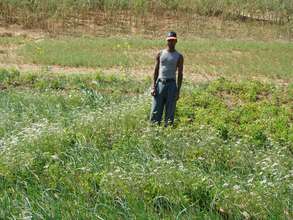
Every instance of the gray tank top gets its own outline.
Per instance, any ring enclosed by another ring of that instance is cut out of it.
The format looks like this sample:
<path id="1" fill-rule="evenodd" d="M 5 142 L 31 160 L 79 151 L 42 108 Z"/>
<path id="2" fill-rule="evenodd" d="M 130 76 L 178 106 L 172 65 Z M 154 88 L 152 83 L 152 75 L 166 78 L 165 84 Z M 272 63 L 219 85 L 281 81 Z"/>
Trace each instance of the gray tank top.
<path id="1" fill-rule="evenodd" d="M 170 52 L 166 49 L 160 52 L 160 57 L 159 74 L 159 78 L 162 79 L 176 79 L 176 73 L 178 61 L 181 55 L 180 53 L 179 53 L 175 50 L 174 52 Z"/>

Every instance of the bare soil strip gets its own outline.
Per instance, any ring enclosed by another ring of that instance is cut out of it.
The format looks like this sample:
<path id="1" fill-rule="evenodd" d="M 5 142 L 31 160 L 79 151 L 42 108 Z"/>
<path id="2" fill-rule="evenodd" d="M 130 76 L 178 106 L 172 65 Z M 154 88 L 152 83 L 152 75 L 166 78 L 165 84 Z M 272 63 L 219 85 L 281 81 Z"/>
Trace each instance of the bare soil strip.
<path id="1" fill-rule="evenodd" d="M 18 25 L 11 25 L 7 27 L 0 26 L 0 37 L 22 37 L 30 39 L 37 40 L 45 37 L 46 33 L 43 30 L 39 29 L 24 29 L 22 28 Z"/>
<path id="2" fill-rule="evenodd" d="M 6 64 L 0 63 L 0 68 L 11 69 L 15 69 L 19 70 L 21 74 L 30 73 L 35 73 L 58 74 L 92 74 L 96 73 L 110 75 L 114 75 L 129 76 L 139 80 L 139 79 L 143 79 L 148 77 L 152 78 L 153 74 L 153 66 L 139 68 L 135 67 L 131 68 L 121 68 L 117 67 L 107 68 L 97 68 L 75 67 L 71 67 L 55 65 L 46 66 L 48 65 L 26 64 Z M 203 83 L 212 81 L 222 77 L 235 81 L 247 79 L 240 76 L 222 76 L 219 74 L 203 72 L 197 72 L 193 69 L 186 66 L 184 73 L 184 80 L 194 83 Z M 263 76 L 257 76 L 251 77 L 250 75 L 249 80 L 254 80 L 259 81 L 265 83 L 272 83 L 281 86 L 287 86 L 292 82 L 287 80 L 281 79 L 274 79 Z"/>
<path id="3" fill-rule="evenodd" d="M 16 69 L 23 73 L 37 73 L 60 74 L 87 74 L 98 73 L 111 75 L 115 74 L 131 76 L 137 79 L 140 79 L 148 77 L 152 78 L 153 74 L 153 67 L 135 68 L 137 67 L 131 68 L 116 67 L 110 68 L 98 68 L 76 67 L 68 67 L 64 66 L 54 65 L 46 66 L 48 65 L 26 64 L 6 64 L 0 63 L 0 68 L 11 69 Z M 191 72 L 187 70 L 185 74 L 186 79 L 196 83 L 204 82 L 213 80 L 219 77 L 215 75 L 205 73 L 203 74 L 199 73 Z"/>

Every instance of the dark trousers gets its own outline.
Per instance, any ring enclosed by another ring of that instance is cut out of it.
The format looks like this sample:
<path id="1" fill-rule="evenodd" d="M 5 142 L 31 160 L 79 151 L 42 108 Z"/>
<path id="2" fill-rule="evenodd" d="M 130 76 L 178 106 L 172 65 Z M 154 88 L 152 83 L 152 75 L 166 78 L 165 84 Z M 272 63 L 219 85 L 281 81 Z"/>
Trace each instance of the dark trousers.
<path id="1" fill-rule="evenodd" d="M 151 122 L 160 124 L 161 122 L 164 109 L 165 109 L 165 127 L 169 124 L 173 124 L 174 122 L 174 117 L 176 106 L 176 102 L 177 90 L 176 81 L 174 80 L 162 81 L 164 80 L 158 80 L 158 82 L 156 85 L 156 96 L 153 97 L 153 101 L 152 105 L 151 114 L 150 118 Z"/>

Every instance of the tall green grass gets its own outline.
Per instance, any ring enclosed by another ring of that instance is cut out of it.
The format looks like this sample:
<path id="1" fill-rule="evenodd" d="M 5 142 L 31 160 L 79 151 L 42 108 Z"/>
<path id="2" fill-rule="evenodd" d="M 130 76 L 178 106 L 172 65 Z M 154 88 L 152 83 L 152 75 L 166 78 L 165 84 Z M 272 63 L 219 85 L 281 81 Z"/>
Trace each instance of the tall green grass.
<path id="1" fill-rule="evenodd" d="M 163 128 L 149 125 L 148 120 L 151 98 L 147 89 L 151 81 L 138 81 L 116 77 L 104 77 L 99 74 L 77 75 L 18 74 L 14 71 L 6 70 L 5 77 L 0 79 L 1 85 L 5 85 L 0 94 L 1 127 L 0 146 L 0 218 L 7 219 L 19 218 L 112 219 L 220 219 L 224 218 L 235 219 L 249 218 L 262 219 L 292 219 L 292 204 L 293 196 L 292 185 L 292 141 L 292 85 L 280 88 L 274 85 L 264 84 L 256 81 L 232 82 L 223 78 L 207 84 L 196 85 L 184 82 L 176 116 L 176 126 L 172 128 Z M 126 87 L 135 91 L 138 86 L 138 92 L 131 95 L 125 91 Z M 118 93 L 105 92 L 113 87 Z"/>
<path id="2" fill-rule="evenodd" d="M 45 119 L 53 123 L 66 123 L 66 118 L 73 119 L 71 115 L 77 111 L 85 111 L 98 106 L 100 108 L 107 105 L 112 104 L 136 95 L 144 91 L 147 84 L 145 80 L 140 81 L 136 81 L 125 76 L 103 76 L 103 74 L 98 72 L 91 75 L 72 75 L 69 77 L 63 75 L 56 77 L 44 74 L 28 74 L 20 75 L 19 71 L 15 70 L 0 69 L 0 73 L 1 91 L 0 95 L 2 100 L 0 106 L 2 112 L 1 116 L 0 137 L 9 136 L 11 131 L 16 131 L 17 127 L 23 128 L 23 120 L 28 119 L 28 121 L 33 122 Z"/>

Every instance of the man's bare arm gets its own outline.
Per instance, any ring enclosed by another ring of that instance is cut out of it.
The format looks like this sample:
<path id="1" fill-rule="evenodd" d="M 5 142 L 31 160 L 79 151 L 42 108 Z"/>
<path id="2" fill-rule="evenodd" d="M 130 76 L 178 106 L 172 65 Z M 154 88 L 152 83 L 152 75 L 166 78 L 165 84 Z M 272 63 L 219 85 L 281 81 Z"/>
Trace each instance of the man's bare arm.
<path id="1" fill-rule="evenodd" d="M 181 55 L 178 62 L 178 76 L 177 83 L 178 97 L 179 99 L 179 95 L 182 83 L 183 77 L 183 69 L 184 59 L 182 55 Z"/>
<path id="2" fill-rule="evenodd" d="M 153 84 L 152 88 L 155 88 L 159 73 L 159 67 L 160 57 L 160 53 L 158 53 L 156 57 L 156 62 L 154 70 L 153 80 Z"/>

